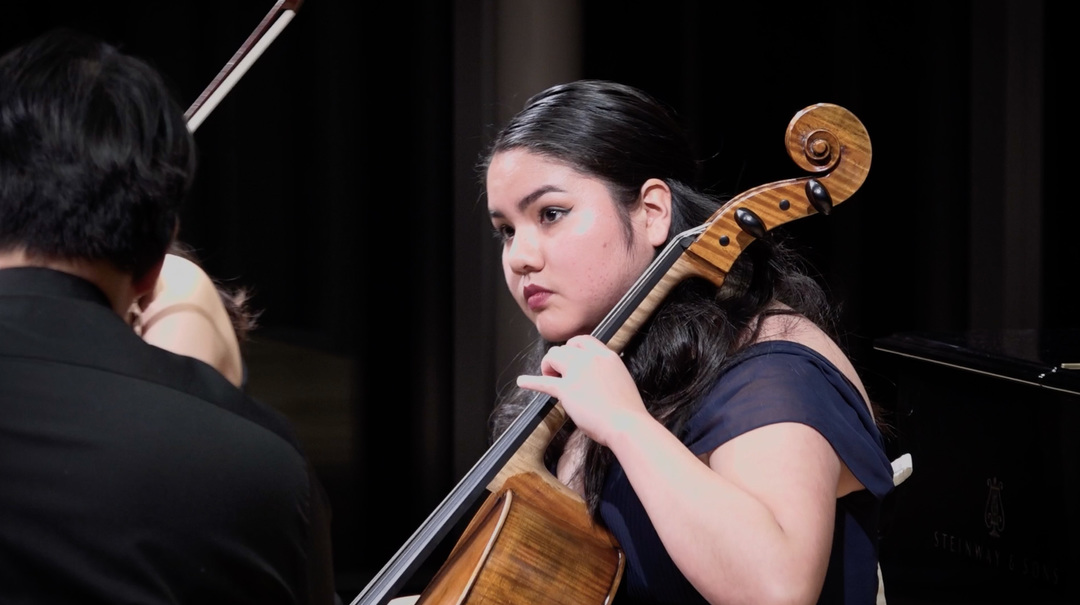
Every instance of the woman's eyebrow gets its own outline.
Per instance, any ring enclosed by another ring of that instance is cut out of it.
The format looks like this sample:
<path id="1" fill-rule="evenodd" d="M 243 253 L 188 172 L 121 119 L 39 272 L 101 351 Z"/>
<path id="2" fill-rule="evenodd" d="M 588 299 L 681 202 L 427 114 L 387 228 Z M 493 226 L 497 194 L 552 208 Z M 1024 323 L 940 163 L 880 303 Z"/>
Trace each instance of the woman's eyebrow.
<path id="1" fill-rule="evenodd" d="M 553 192 L 564 192 L 565 190 L 555 185 L 544 185 L 531 192 L 518 201 L 517 208 L 518 212 L 523 212 L 534 202 L 545 194 Z M 502 218 L 503 214 L 495 209 L 489 212 L 491 218 Z"/>

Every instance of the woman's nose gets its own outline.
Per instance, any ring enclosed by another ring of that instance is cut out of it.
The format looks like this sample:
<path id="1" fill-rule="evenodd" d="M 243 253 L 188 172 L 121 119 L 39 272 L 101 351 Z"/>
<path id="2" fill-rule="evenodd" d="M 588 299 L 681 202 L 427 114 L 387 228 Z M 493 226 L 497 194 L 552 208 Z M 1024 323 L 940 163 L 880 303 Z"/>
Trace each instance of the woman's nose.
<path id="1" fill-rule="evenodd" d="M 511 270 L 518 274 L 522 274 L 539 270 L 542 266 L 542 256 L 539 244 L 535 234 L 526 230 L 518 230 L 506 251 L 506 259 Z"/>

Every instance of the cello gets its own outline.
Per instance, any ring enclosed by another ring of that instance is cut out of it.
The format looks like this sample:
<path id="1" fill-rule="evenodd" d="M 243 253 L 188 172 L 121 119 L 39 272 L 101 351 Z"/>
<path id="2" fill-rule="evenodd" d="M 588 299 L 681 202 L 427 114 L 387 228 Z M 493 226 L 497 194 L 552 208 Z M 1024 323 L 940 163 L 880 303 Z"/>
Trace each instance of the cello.
<path id="1" fill-rule="evenodd" d="M 624 570 L 625 558 L 614 538 L 591 518 L 583 500 L 549 473 L 543 462 L 544 453 L 567 417 L 556 399 L 538 394 L 357 597 L 351 605 L 381 605 L 393 598 L 432 550 L 483 495 L 488 496 L 453 547 L 452 552 L 419 597 L 419 603 L 608 603 L 613 599 Z M 795 163 L 811 175 L 757 186 L 728 200 L 704 224 L 674 236 L 592 334 L 616 352 L 621 351 L 676 285 L 690 278 L 702 278 L 719 287 L 741 253 L 752 243 L 780 225 L 816 214 L 829 215 L 835 206 L 850 198 L 867 178 L 872 154 L 869 137 L 861 122 L 842 106 L 822 103 L 801 110 L 789 121 L 784 146 Z"/>

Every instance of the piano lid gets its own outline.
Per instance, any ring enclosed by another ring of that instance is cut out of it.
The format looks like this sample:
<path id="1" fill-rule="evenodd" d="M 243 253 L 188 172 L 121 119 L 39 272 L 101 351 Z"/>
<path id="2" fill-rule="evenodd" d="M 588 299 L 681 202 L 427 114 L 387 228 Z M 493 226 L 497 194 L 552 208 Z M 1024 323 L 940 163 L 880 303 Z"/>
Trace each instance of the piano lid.
<path id="1" fill-rule="evenodd" d="M 964 333 L 924 332 L 910 332 L 896 334 L 875 340 L 873 349 L 884 352 L 1056 390 L 1080 395 L 1080 330 L 1039 331 L 1030 329 L 1010 330 L 975 330 Z"/>

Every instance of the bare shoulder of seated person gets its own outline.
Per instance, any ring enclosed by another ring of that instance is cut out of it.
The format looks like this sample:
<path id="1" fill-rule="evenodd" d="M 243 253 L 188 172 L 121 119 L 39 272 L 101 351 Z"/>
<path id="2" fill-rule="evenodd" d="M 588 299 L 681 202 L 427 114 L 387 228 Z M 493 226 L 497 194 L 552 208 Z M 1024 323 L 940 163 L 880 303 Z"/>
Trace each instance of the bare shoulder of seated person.
<path id="1" fill-rule="evenodd" d="M 175 353 L 196 358 L 214 367 L 236 386 L 242 385 L 243 367 L 237 334 L 217 288 L 205 271 L 194 262 L 173 254 L 167 254 L 161 273 L 153 293 L 141 300 L 136 311 L 135 327 L 146 342 Z"/>

